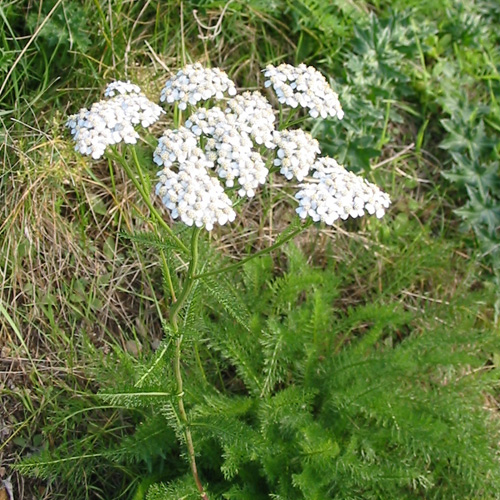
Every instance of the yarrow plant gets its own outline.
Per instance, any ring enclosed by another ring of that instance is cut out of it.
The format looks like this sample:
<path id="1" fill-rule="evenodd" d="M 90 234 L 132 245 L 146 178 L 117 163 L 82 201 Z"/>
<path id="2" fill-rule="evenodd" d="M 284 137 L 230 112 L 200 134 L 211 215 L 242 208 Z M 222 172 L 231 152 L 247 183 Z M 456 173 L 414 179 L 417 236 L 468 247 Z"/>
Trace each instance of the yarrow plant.
<path id="1" fill-rule="evenodd" d="M 312 182 L 302 183 L 302 189 L 295 195 L 299 202 L 298 214 L 302 218 L 309 216 L 316 222 L 321 221 L 331 226 L 338 218 L 345 220 L 349 217 L 354 218 L 364 216 L 365 212 L 371 215 L 375 214 L 379 218 L 383 216 L 390 203 L 388 195 L 382 192 L 373 184 L 347 170 L 331 158 L 321 158 L 313 166 L 314 171 L 313 178 L 317 179 L 317 183 Z"/>
<path id="2" fill-rule="evenodd" d="M 151 201 L 148 182 L 135 148 L 120 150 L 118 144 L 135 145 L 140 137 L 136 129 L 139 125 L 147 130 L 165 112 L 144 95 L 138 86 L 130 82 L 112 82 L 104 91 L 105 99 L 69 117 L 66 124 L 76 143 L 75 150 L 98 160 L 107 153 L 121 164 L 150 209 L 151 221 L 157 232 L 166 231 L 183 262 L 188 260 L 189 265 L 180 290 L 174 290 L 167 261 L 163 258 L 163 271 L 173 299 L 168 305 L 169 325 L 166 330 L 175 340 L 175 365 L 177 416 L 194 480 L 202 498 L 208 498 L 197 471 L 196 456 L 187 413 L 184 406 L 181 349 L 185 333 L 178 322 L 197 279 L 214 276 L 282 245 L 314 222 L 332 225 L 339 219 L 355 218 L 368 214 L 381 218 L 390 204 L 390 198 L 373 184 L 347 170 L 331 158 L 321 156 L 320 144 L 309 133 L 301 129 L 287 129 L 286 122 L 277 120 L 277 113 L 267 98 L 259 92 L 244 92 L 238 95 L 235 83 L 221 70 L 205 68 L 200 64 L 193 64 L 182 69 L 166 82 L 159 99 L 164 105 L 174 105 L 174 125 L 163 132 L 151 159 L 160 169 L 157 175 L 156 194 L 172 218 L 192 227 L 191 244 L 189 248 L 177 236 Z M 274 174 L 283 175 L 295 193 L 298 217 L 309 220 L 266 249 L 235 264 L 201 274 L 198 273 L 198 242 L 202 230 L 211 231 L 220 226 L 233 222 L 238 216 L 238 204 L 254 197 L 261 186 Z M 317 117 L 343 119 L 343 111 L 337 96 L 322 74 L 312 67 L 282 64 L 276 67 L 269 64 L 264 71 L 265 85 L 281 105 L 279 117 L 285 117 L 283 105 L 305 112 L 301 118 L 304 124 Z"/>
<path id="3" fill-rule="evenodd" d="M 294 178 L 299 181 L 303 181 L 310 171 L 314 164 L 316 157 L 320 152 L 319 143 L 308 133 L 298 128 L 298 130 L 285 130 L 274 133 L 274 139 L 278 148 L 277 153 L 277 157 L 274 161 L 274 165 L 280 167 L 280 172 L 289 180 Z"/>
<path id="4" fill-rule="evenodd" d="M 217 68 L 213 69 L 205 68 L 198 63 L 186 67 L 178 72 L 174 78 L 168 80 L 160 96 L 160 101 L 170 103 L 178 102 L 179 109 L 184 110 L 190 105 L 195 105 L 200 101 L 205 101 L 212 98 L 219 99 L 223 99 L 225 93 L 231 96 L 236 95 L 236 89 L 235 85 L 224 72 Z"/>
<path id="5" fill-rule="evenodd" d="M 108 99 L 93 104 L 89 109 L 83 108 L 76 114 L 70 116 L 66 123 L 76 143 L 75 150 L 84 155 L 89 155 L 96 159 L 101 158 L 108 146 L 124 142 L 128 144 L 136 144 L 140 136 L 134 128 L 138 125 L 147 128 L 158 120 L 163 110 L 156 104 L 148 100 L 138 86 L 125 82 L 118 81 L 110 84 L 106 89 L 104 94 Z"/>
<path id="6" fill-rule="evenodd" d="M 342 119 L 344 115 L 338 96 L 331 88 L 322 74 L 312 67 L 301 64 L 297 67 L 287 64 L 282 64 L 277 67 L 269 64 L 264 71 L 264 75 L 267 79 L 264 86 L 273 88 L 280 103 L 285 104 L 294 108 L 300 107 L 308 109 L 311 117 L 316 118 L 320 116 L 324 118 L 330 117 Z"/>

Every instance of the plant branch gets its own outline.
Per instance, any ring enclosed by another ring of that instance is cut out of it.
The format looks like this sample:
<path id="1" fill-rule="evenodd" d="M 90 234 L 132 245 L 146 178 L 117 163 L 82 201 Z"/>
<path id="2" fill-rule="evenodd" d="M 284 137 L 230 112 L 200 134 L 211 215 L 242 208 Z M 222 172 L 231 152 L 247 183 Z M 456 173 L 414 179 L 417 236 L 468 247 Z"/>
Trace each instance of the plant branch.
<path id="1" fill-rule="evenodd" d="M 177 237 L 161 215 L 152 204 L 149 193 L 144 190 L 144 179 L 138 157 L 135 148 L 131 148 L 133 158 L 136 166 L 139 172 L 139 176 L 142 182 L 138 181 L 134 173 L 128 164 L 126 158 L 115 150 L 113 155 L 124 169 L 146 204 L 154 218 L 159 224 L 169 235 L 174 241 L 178 247 L 180 249 L 185 253 L 189 253 L 188 247 Z"/>
<path id="2" fill-rule="evenodd" d="M 188 450 L 189 460 L 192 473 L 197 487 L 200 493 L 202 500 L 208 500 L 208 496 L 205 492 L 198 474 L 194 447 L 188 419 L 184 404 L 184 400 L 183 383 L 181 367 L 181 351 L 183 335 L 179 334 L 178 317 L 180 311 L 191 291 L 194 284 L 194 278 L 198 262 L 198 242 L 201 229 L 196 227 L 193 231 L 191 243 L 191 258 L 186 279 L 178 300 L 172 304 L 170 312 L 170 320 L 176 339 L 176 344 L 174 364 L 175 375 L 177 383 L 177 391 L 178 405 L 180 416 L 183 426 L 183 430 Z"/>
<path id="3" fill-rule="evenodd" d="M 272 245 L 254 254 L 235 263 L 215 270 L 200 274 L 194 275 L 194 279 L 198 279 L 220 274 L 227 271 L 235 269 L 241 266 L 247 262 L 253 259 L 271 252 L 285 243 L 289 241 L 299 234 L 312 224 L 312 219 L 309 219 L 304 225 L 289 234 L 278 241 Z"/>

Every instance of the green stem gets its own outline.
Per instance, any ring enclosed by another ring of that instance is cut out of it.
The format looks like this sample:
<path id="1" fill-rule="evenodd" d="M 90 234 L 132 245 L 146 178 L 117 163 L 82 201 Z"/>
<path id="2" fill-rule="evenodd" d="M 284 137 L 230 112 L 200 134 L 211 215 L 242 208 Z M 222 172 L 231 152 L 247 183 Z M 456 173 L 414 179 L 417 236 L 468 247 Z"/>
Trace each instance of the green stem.
<path id="1" fill-rule="evenodd" d="M 253 259 L 271 252 L 285 243 L 289 241 L 299 234 L 312 224 L 312 219 L 309 219 L 304 225 L 289 234 L 272 245 L 256 253 L 233 264 L 220 268 L 216 270 L 200 274 L 194 275 L 194 279 L 198 279 L 220 274 L 227 271 L 235 269 L 241 266 L 247 262 Z"/>
<path id="2" fill-rule="evenodd" d="M 177 300 L 172 280 L 169 267 L 168 264 L 165 254 L 164 250 L 161 250 L 160 252 L 162 268 L 164 273 L 164 276 L 167 281 L 167 282 L 173 302 Z"/>
<path id="3" fill-rule="evenodd" d="M 188 296 L 191 291 L 194 284 L 196 268 L 198 263 L 198 242 L 201 228 L 195 227 L 193 231 L 191 243 L 191 259 L 189 264 L 187 276 L 177 302 L 172 304 L 170 312 L 170 321 L 173 327 L 174 333 L 177 335 L 179 331 L 178 322 L 178 315 Z"/>
<path id="4" fill-rule="evenodd" d="M 197 471 L 196 459 L 193 442 L 188 419 L 184 404 L 184 400 L 183 383 L 181 367 L 181 351 L 183 335 L 179 333 L 178 316 L 194 285 L 194 278 L 198 262 L 198 242 L 201 228 L 194 227 L 191 243 L 191 258 L 186 278 L 178 300 L 172 304 L 170 312 L 170 320 L 176 339 L 176 344 L 174 364 L 175 375 L 177 384 L 177 392 L 179 413 L 183 426 L 183 430 L 188 452 L 191 471 L 197 487 L 200 493 L 202 500 L 208 500 L 208 496 L 205 492 Z"/>
<path id="5" fill-rule="evenodd" d="M 175 361 L 175 374 L 178 387 L 178 404 L 180 416 L 184 427 L 184 434 L 188 451 L 191 470 L 194 479 L 201 496 L 202 500 L 208 500 L 208 496 L 205 492 L 198 474 L 195 454 L 193 442 L 188 419 L 184 406 L 183 395 L 183 386 L 180 362 L 181 354 L 181 348 L 183 336 L 179 335 L 176 340 Z"/>
<path id="6" fill-rule="evenodd" d="M 285 120 L 283 122 L 284 113 L 282 112 L 284 108 L 280 105 L 279 128 L 280 131 L 286 129 L 288 129 L 291 125 L 292 127 L 292 121 L 294 117 L 298 112 L 299 111 L 299 107 L 298 106 L 295 108 L 291 108 Z M 306 119 L 303 117 L 293 122 L 293 125 L 303 122 Z"/>
<path id="7" fill-rule="evenodd" d="M 183 2 L 181 0 L 180 5 L 180 12 L 181 44 L 181 51 L 182 63 L 185 68 L 186 65 L 186 60 L 185 43 L 184 22 Z"/>
<path id="8" fill-rule="evenodd" d="M 124 156 L 120 154 L 115 150 L 113 155 L 119 162 L 138 191 L 153 216 L 159 224 L 169 235 L 174 241 L 178 247 L 180 249 L 185 253 L 189 253 L 188 249 L 184 244 L 174 233 L 170 227 L 153 205 L 150 198 L 150 194 L 145 189 L 145 182 L 139 160 L 137 156 L 136 148 L 130 148 L 133 158 L 141 179 L 141 182 L 139 182 Z"/>
<path id="9" fill-rule="evenodd" d="M 165 277 L 168 283 L 172 299 L 175 303 L 176 298 L 170 273 L 164 250 L 161 250 L 162 266 Z M 135 164 L 142 186 L 145 193 L 149 192 L 149 187 L 144 176 L 141 165 L 138 158 L 135 148 L 133 148 L 133 156 Z M 157 228 L 154 230 L 158 233 Z M 163 217 L 162 219 L 163 223 L 164 221 Z M 168 234 L 172 235 L 171 233 Z"/>

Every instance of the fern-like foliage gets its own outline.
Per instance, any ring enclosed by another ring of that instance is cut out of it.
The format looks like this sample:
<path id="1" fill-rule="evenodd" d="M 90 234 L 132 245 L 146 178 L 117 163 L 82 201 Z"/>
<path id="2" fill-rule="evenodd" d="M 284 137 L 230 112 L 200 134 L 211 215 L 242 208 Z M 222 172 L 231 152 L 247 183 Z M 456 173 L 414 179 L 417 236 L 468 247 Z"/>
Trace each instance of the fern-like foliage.
<path id="1" fill-rule="evenodd" d="M 492 354 L 500 351 L 496 335 L 478 325 L 474 298 L 460 299 L 459 293 L 445 310 L 437 302 L 417 311 L 379 292 L 376 300 L 342 302 L 342 289 L 355 269 L 330 263 L 324 268 L 311 268 L 302 252 L 291 244 L 280 259 L 287 264 L 278 274 L 270 256 L 245 263 L 244 269 L 227 280 L 202 279 L 181 314 L 186 342 L 183 357 L 184 398 L 196 452 L 200 477 L 211 499 L 276 499 L 495 498 L 500 488 L 498 461 L 499 424 L 485 404 L 498 375 Z M 167 329 L 165 339 L 152 357 L 121 366 L 123 373 L 98 394 L 99 401 L 117 409 L 112 420 L 118 439 L 110 444 L 109 432 L 102 443 L 86 434 L 69 445 L 28 460 L 22 467 L 44 477 L 57 473 L 65 479 L 76 473 L 84 477 L 87 469 L 127 471 L 129 490 L 148 500 L 198 497 L 185 454 L 183 426 L 178 411 L 173 370 L 173 340 Z M 385 278 L 388 290 L 425 278 L 424 273 L 442 265 L 431 252 L 426 256 L 427 241 L 408 240 L 414 230 L 410 225 L 400 243 L 426 260 L 401 272 L 397 258 L 392 271 Z M 127 416 L 126 432 L 119 433 L 120 422 Z M 370 265 L 363 270 L 369 277 Z"/>
<path id="2" fill-rule="evenodd" d="M 250 331 L 232 318 L 217 317 L 213 326 L 221 335 L 215 334 L 210 343 L 236 371 L 231 386 L 222 388 L 227 396 L 199 400 L 191 414 L 194 429 L 208 459 L 215 449 L 222 477 L 212 472 L 214 492 L 222 488 L 225 498 L 416 498 L 454 498 L 458 487 L 464 498 L 472 498 L 479 492 L 484 498 L 493 498 L 499 483 L 495 440 L 498 436 L 498 426 L 486 416 L 482 401 L 492 379 L 485 363 L 488 353 L 499 349 L 495 337 L 474 327 L 475 317 L 457 301 L 455 316 L 461 327 L 458 332 L 429 315 L 425 321 L 432 334 L 420 330 L 421 318 L 396 303 L 368 303 L 340 311 L 334 305 L 339 293 L 340 277 L 336 278 L 333 269 L 315 270 L 308 267 L 302 254 L 292 247 L 287 250 L 288 271 L 279 276 L 273 276 L 268 262 L 248 263 L 243 276 L 244 297 L 256 318 L 250 321 Z M 241 395 L 228 408 L 224 402 L 235 386 Z M 254 379 L 248 377 L 249 370 L 242 369 L 242 351 Z"/>

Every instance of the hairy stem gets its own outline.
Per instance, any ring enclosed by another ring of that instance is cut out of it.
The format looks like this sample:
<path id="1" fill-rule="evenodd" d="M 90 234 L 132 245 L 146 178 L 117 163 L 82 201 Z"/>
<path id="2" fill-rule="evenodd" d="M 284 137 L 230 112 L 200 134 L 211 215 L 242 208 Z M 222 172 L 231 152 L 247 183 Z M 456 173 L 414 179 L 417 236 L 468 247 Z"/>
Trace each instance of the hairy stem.
<path id="1" fill-rule="evenodd" d="M 181 367 L 181 351 L 183 335 L 179 333 L 178 317 L 180 311 L 191 291 L 195 280 L 194 278 L 198 262 L 198 241 L 201 229 L 199 228 L 194 228 L 191 243 L 191 258 L 186 278 L 181 292 L 177 301 L 171 306 L 170 315 L 170 320 L 176 340 L 176 344 L 174 364 L 175 375 L 177 384 L 177 392 L 179 413 L 183 426 L 183 430 L 188 452 L 191 471 L 198 489 L 203 500 L 208 500 L 208 496 L 205 492 L 198 474 L 194 447 L 188 419 L 184 404 L 184 400 L 183 383 Z"/>

